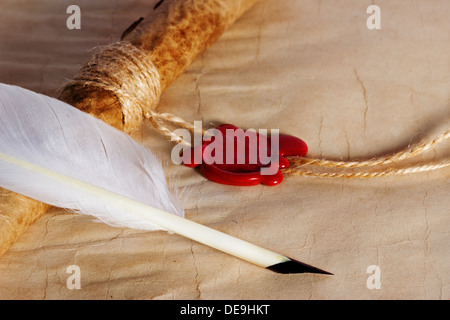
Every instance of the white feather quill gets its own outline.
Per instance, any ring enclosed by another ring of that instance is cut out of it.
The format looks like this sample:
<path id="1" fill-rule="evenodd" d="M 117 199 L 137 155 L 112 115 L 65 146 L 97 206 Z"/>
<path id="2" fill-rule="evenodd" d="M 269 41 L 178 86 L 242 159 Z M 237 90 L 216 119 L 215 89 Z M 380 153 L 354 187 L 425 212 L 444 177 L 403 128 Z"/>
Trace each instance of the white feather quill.
<path id="1" fill-rule="evenodd" d="M 289 273 L 307 272 L 328 274 L 327 272 L 310 266 L 183 218 L 184 212 L 178 200 L 169 190 L 162 165 L 155 155 L 124 133 L 89 115 L 61 101 L 15 86 L 0 84 L 0 186 L 4 188 L 54 206 L 70 209 L 79 213 L 91 215 L 110 225 L 148 230 L 164 229 L 184 236 L 276 272 Z"/>
<path id="2" fill-rule="evenodd" d="M 124 133 L 89 115 L 58 100 L 18 87 L 0 84 L 0 152 L 77 180 L 90 183 L 94 182 L 96 186 L 183 217 L 183 210 L 168 188 L 161 163 L 149 150 L 137 143 Z M 20 166 L 10 162 L 2 161 L 0 168 L 0 179 L 2 187 L 48 204 L 73 210 L 78 212 L 92 215 L 109 224 L 115 226 L 149 230 L 161 228 L 138 217 L 108 204 L 95 195 L 32 170 L 25 170 Z"/>

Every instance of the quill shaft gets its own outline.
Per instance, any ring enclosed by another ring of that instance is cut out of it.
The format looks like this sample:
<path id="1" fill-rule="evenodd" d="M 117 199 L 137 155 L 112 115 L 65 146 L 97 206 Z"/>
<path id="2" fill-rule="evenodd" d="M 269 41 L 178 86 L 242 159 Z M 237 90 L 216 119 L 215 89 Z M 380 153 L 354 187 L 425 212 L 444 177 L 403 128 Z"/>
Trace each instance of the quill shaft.
<path id="1" fill-rule="evenodd" d="M 15 166 L 19 166 L 23 169 L 38 174 L 42 175 L 86 192 L 124 210 L 133 215 L 167 230 L 216 249 L 261 267 L 280 273 L 313 273 L 326 274 L 330 275 L 331 273 L 303 263 L 278 253 L 263 248 L 253 244 L 181 217 L 107 190 L 79 180 L 58 173 L 45 168 L 11 156 L 0 152 L 0 160 Z"/>
<path id="2" fill-rule="evenodd" d="M 280 263 L 289 261 L 290 259 L 282 255 L 260 247 L 205 226 L 161 210 L 93 185 L 58 173 L 0 152 L 0 160 L 22 168 L 31 172 L 45 176 L 89 193 L 96 197 L 98 197 L 111 204 L 124 209 L 128 212 L 157 225 L 162 228 L 209 246 L 252 263 L 265 268 Z"/>

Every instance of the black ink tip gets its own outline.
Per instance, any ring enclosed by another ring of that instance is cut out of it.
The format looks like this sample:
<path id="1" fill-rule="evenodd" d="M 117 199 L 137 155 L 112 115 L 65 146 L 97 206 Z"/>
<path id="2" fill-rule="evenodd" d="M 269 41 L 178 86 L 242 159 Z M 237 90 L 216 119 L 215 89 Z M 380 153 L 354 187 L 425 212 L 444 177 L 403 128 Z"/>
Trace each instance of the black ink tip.
<path id="1" fill-rule="evenodd" d="M 289 258 L 290 260 L 283 262 L 268 267 L 266 268 L 275 272 L 284 274 L 305 273 L 309 273 L 320 274 L 333 275 L 333 274 L 296 260 Z"/>

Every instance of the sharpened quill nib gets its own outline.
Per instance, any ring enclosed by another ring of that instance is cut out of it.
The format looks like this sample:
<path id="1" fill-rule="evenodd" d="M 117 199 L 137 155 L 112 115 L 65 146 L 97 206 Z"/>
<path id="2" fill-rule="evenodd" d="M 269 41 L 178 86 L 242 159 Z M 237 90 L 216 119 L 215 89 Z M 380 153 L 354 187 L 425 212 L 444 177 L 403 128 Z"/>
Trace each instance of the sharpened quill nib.
<path id="1" fill-rule="evenodd" d="M 309 273 L 320 274 L 333 275 L 332 273 L 322 270 L 312 266 L 293 259 L 289 258 L 290 260 L 283 262 L 268 267 L 266 268 L 275 272 L 284 274 L 305 273 Z"/>

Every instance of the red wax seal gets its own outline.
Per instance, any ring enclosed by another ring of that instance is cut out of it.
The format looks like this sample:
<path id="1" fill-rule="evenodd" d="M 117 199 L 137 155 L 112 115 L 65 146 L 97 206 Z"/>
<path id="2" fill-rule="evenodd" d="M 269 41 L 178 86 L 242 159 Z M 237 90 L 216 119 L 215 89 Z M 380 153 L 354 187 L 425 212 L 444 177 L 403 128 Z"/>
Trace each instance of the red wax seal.
<path id="1" fill-rule="evenodd" d="M 269 186 L 273 186 L 282 182 L 283 176 L 280 169 L 289 167 L 289 162 L 284 156 L 306 156 L 308 149 L 306 143 L 300 139 L 287 135 L 268 136 L 249 130 L 245 131 L 231 124 L 225 124 L 216 128 L 218 133 L 199 146 L 189 149 L 190 153 L 182 156 L 184 165 L 191 167 L 198 167 L 203 176 L 212 181 L 223 184 L 241 186 L 251 186 L 261 184 Z M 272 150 L 279 152 L 272 156 Z"/>

